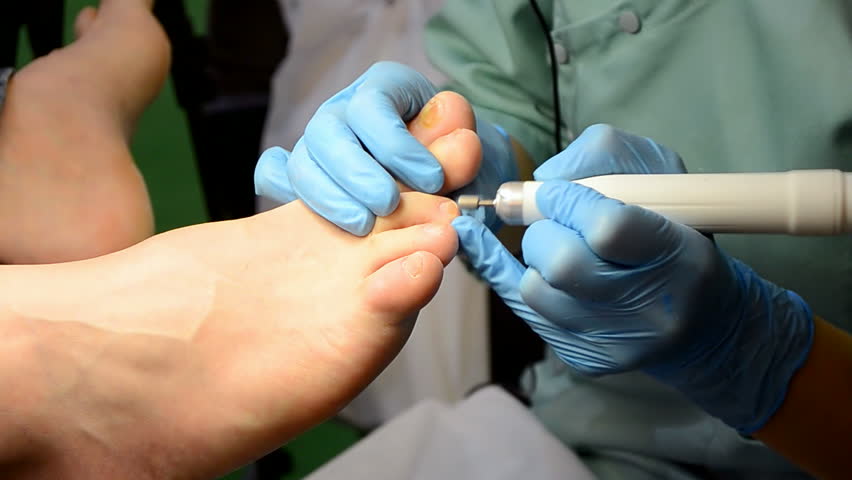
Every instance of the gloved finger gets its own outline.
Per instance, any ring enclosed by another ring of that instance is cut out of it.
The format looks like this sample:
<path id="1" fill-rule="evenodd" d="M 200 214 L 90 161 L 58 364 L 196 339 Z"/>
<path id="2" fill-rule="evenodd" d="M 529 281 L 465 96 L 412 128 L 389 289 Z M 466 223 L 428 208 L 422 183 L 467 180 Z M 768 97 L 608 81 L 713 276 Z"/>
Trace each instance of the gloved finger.
<path id="1" fill-rule="evenodd" d="M 542 220 L 531 225 L 524 234 L 522 245 L 525 263 L 534 269 L 552 286 L 582 300 L 594 302 L 607 302 L 622 295 L 620 277 L 630 273 L 627 267 L 603 260 L 592 251 L 584 238 L 577 232 L 551 220 Z"/>
<path id="2" fill-rule="evenodd" d="M 573 347 L 567 355 L 572 365 L 585 364 L 585 368 L 592 373 L 615 373 L 640 367 L 661 352 L 660 345 L 678 337 L 673 329 L 677 324 L 671 320 L 670 308 L 664 295 L 652 296 L 653 305 L 643 304 L 641 308 L 649 308 L 659 312 L 644 316 L 645 322 L 636 322 L 636 309 L 625 305 L 615 309 L 611 304 L 582 301 L 551 285 L 533 268 L 529 268 L 521 280 L 520 288 L 522 300 L 533 310 L 560 328 L 560 332 L 566 340 L 570 339 Z M 648 321 L 658 322 L 657 326 L 649 325 Z M 580 352 L 587 357 L 580 361 Z M 671 335 L 663 335 L 659 332 L 671 332 Z"/>
<path id="3" fill-rule="evenodd" d="M 544 318 L 547 318 L 556 329 L 556 334 L 547 334 L 539 333 L 545 341 L 549 343 L 561 359 L 582 373 L 589 375 L 598 375 L 620 371 L 619 361 L 610 352 L 618 352 L 622 346 L 618 336 L 613 334 L 611 324 L 601 324 L 603 313 L 578 301 L 569 295 L 549 285 L 534 268 L 529 268 L 522 279 L 520 288 L 522 299 L 534 311 Z"/>
<path id="4" fill-rule="evenodd" d="M 257 195 L 266 197 L 281 203 L 288 203 L 298 198 L 294 191 L 289 179 L 287 168 L 290 156 L 290 152 L 280 147 L 272 147 L 263 152 L 259 159 L 254 172 L 254 177 L 255 191 Z"/>
<path id="5" fill-rule="evenodd" d="M 599 320 L 595 318 L 597 313 L 593 303 L 585 302 L 576 298 L 571 294 L 553 286 L 534 268 L 530 267 L 526 270 L 519 283 L 519 290 L 522 300 L 534 311 L 540 315 L 545 317 L 561 328 L 577 333 L 584 333 L 596 330 Z"/>
<path id="6" fill-rule="evenodd" d="M 306 149 L 301 139 L 296 145 L 287 165 L 287 173 L 292 182 L 294 193 L 309 207 L 318 214 L 347 231 L 355 235 L 364 236 L 371 231 L 375 222 L 375 217 L 370 210 L 336 184 L 331 177 L 315 163 Z"/>
<path id="7" fill-rule="evenodd" d="M 482 279 L 486 281 L 508 306 L 548 343 L 560 345 L 565 336 L 560 332 L 560 328 L 541 316 L 522 301 L 519 288 L 520 281 L 524 274 L 525 268 L 502 244 L 485 225 L 471 217 L 462 216 L 455 219 L 452 223 L 459 237 L 459 248 L 461 253 L 467 256 L 470 266 Z"/>
<path id="8" fill-rule="evenodd" d="M 304 137 L 305 146 L 316 163 L 344 190 L 357 199 L 377 216 L 387 216 L 395 210 L 399 202 L 399 190 L 392 176 L 366 152 L 356 136 L 344 123 L 340 117 L 325 108 L 335 109 L 335 105 L 322 107 L 306 126 Z"/>
<path id="9" fill-rule="evenodd" d="M 518 287 L 525 268 L 502 244 L 487 227 L 480 222 L 469 216 L 461 216 L 453 220 L 452 225 L 458 234 L 460 252 L 466 255 L 471 267 L 483 280 L 487 282 L 509 307 L 516 311 L 529 312 L 529 308 L 521 301 Z"/>
<path id="10" fill-rule="evenodd" d="M 615 174 L 674 173 L 684 173 L 686 170 L 680 157 L 673 151 L 645 137 L 634 135 L 604 124 L 597 124 L 589 127 L 563 151 L 537 168 L 534 173 L 534 179 L 541 181 L 556 179 L 574 180 L 593 176 Z"/>
<path id="11" fill-rule="evenodd" d="M 552 286 L 534 268 L 529 268 L 522 277 L 519 288 L 523 301 L 536 312 L 564 330 L 579 334 L 595 345 L 602 347 L 620 345 L 625 337 L 640 342 L 645 336 L 649 339 L 658 337 L 647 332 L 647 325 L 637 324 L 632 312 L 626 311 L 619 313 L 609 305 L 580 300 L 565 292 Z"/>
<path id="12" fill-rule="evenodd" d="M 570 365 L 576 370 L 585 375 L 599 375 L 616 371 L 619 367 L 616 361 L 608 354 L 595 348 L 590 348 L 589 343 L 584 337 L 560 326 L 537 314 L 533 320 L 525 319 L 532 330 L 542 338 L 546 343 L 550 345 L 556 354 L 561 360 Z"/>
<path id="13" fill-rule="evenodd" d="M 440 164 L 428 150 L 408 131 L 406 122 L 414 117 L 436 92 L 430 82 L 416 71 L 395 63 L 381 62 L 372 66 L 353 87 L 355 91 L 346 108 L 346 122 L 373 157 L 397 178 L 414 189 L 428 193 L 435 193 L 441 189 L 444 177 Z"/>
<path id="14" fill-rule="evenodd" d="M 629 266 L 639 266 L 653 261 L 661 256 L 666 255 L 679 244 L 679 233 L 668 220 L 652 211 L 611 199 L 590 188 L 563 180 L 552 180 L 544 183 L 538 190 L 536 196 L 537 205 L 544 216 L 578 232 L 585 240 L 592 252 L 604 260 Z"/>

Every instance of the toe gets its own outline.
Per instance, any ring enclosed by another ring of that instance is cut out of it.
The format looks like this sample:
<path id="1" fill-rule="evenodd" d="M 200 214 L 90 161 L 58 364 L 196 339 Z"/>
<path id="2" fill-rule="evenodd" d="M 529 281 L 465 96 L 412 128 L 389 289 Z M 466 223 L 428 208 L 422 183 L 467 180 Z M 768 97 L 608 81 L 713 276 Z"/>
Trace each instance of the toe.
<path id="1" fill-rule="evenodd" d="M 448 91 L 443 91 L 434 96 L 408 126 L 411 134 L 424 145 L 428 145 L 440 137 L 444 136 L 460 128 L 475 130 L 475 118 L 473 110 L 468 101 L 462 95 Z"/>
<path id="2" fill-rule="evenodd" d="M 429 223 L 448 224 L 459 215 L 458 207 L 452 200 L 438 196 L 415 192 L 401 193 L 399 206 L 391 215 L 377 218 L 371 234 L 376 234 L 388 231 Z"/>
<path id="3" fill-rule="evenodd" d="M 367 263 L 367 274 L 373 273 L 388 263 L 419 251 L 428 252 L 437 257 L 444 264 L 449 264 L 457 250 L 458 239 L 451 225 L 452 220 L 459 215 L 458 207 L 453 201 L 443 197 L 415 192 L 409 192 L 401 195 L 399 207 L 391 216 L 377 218 L 375 225 L 365 244 L 365 248 L 370 259 Z"/>
<path id="4" fill-rule="evenodd" d="M 451 133 L 437 139 L 428 146 L 429 151 L 437 158 L 442 167 L 445 177 L 443 188 L 437 193 L 444 194 L 457 190 L 473 181 L 480 167 L 482 154 L 481 144 L 478 136 L 473 130 L 465 129 L 458 129 Z"/>
<path id="5" fill-rule="evenodd" d="M 75 38 L 79 39 L 86 34 L 96 17 L 98 11 L 93 7 L 89 6 L 82 9 L 76 18 L 74 25 Z"/>
<path id="6" fill-rule="evenodd" d="M 412 135 L 430 150 L 442 166 L 445 178 L 441 194 L 456 190 L 469 183 L 475 177 L 481 162 L 481 144 L 475 132 L 476 122 L 472 107 L 464 97 L 454 92 L 444 91 L 437 94 L 430 100 L 417 117 L 409 123 L 409 130 Z M 401 191 L 411 191 L 407 186 L 400 185 Z"/>
<path id="7" fill-rule="evenodd" d="M 436 293 L 442 279 L 443 271 L 443 264 L 439 258 L 428 252 L 420 251 L 386 264 L 367 278 L 365 285 L 365 300 L 369 308 L 375 312 L 389 314 L 393 320 L 400 322 L 404 321 L 407 315 L 413 313 L 426 305 Z"/>
<path id="8" fill-rule="evenodd" d="M 383 265 L 418 251 L 426 251 L 437 257 L 445 266 L 453 259 L 457 251 L 458 245 L 458 237 L 450 223 L 428 223 L 409 227 L 388 231 L 369 237 L 366 247 L 370 261 L 366 263 L 367 273 L 371 273 L 380 269 Z"/>

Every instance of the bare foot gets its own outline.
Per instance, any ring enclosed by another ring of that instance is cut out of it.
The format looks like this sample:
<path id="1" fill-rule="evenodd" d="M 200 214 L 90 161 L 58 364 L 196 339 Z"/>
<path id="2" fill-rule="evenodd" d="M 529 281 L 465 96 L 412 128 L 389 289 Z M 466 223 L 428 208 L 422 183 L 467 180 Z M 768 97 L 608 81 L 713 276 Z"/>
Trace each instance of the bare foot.
<path id="1" fill-rule="evenodd" d="M 4 232 L 0 239 L 0 263 L 48 263 L 92 257 L 127 247 L 149 236 L 153 229 L 153 218 L 145 186 L 128 149 L 128 142 L 137 118 L 158 92 L 164 82 L 169 62 L 169 47 L 166 37 L 150 13 L 151 0 L 104 0 L 98 10 L 89 8 L 82 11 L 75 27 L 80 38 L 72 44 L 34 61 L 15 75 L 10 82 L 5 105 L 0 112 L 0 223 Z"/>
<path id="2" fill-rule="evenodd" d="M 37 437 L 16 436 L 18 444 L 51 438 L 40 450 L 41 474 L 55 478 L 102 476 L 114 478 L 210 478 L 245 464 L 333 414 L 355 396 L 398 352 L 413 328 L 413 314 L 430 300 L 440 284 L 443 266 L 454 257 L 458 241 L 450 223 L 458 213 L 454 203 L 443 197 L 405 192 L 397 212 L 378 221 L 372 234 L 362 238 L 350 235 L 312 213 L 299 201 L 248 219 L 189 227 L 164 234 L 115 254 L 75 263 L 16 268 L 15 284 L 38 283 L 41 288 L 13 291 L 12 310 L 24 314 L 14 328 L 6 327 L 5 339 L 18 339 L 32 332 L 32 347 L 15 374 L 44 380 L 39 388 L 14 392 L 30 410 L 23 418 L 41 419 L 27 426 Z"/>

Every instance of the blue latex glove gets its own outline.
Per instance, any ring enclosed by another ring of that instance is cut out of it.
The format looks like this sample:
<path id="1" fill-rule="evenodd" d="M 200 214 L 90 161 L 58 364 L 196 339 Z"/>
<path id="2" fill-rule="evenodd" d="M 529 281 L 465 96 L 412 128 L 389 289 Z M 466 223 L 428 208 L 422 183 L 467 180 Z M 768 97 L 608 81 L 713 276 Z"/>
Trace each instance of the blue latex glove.
<path id="1" fill-rule="evenodd" d="M 641 369 L 684 393 L 704 409 L 746 434 L 761 428 L 782 402 L 791 377 L 807 357 L 813 337 L 812 313 L 800 297 L 759 277 L 750 268 L 720 251 L 711 240 L 688 227 L 670 222 L 656 213 L 602 196 L 594 190 L 562 180 L 547 181 L 537 192 L 537 206 L 548 219 L 532 224 L 523 238 L 524 266 L 511 255 L 488 230 L 471 218 L 459 218 L 453 223 L 459 235 L 461 248 L 473 267 L 520 317 L 552 347 L 560 358 L 584 374 L 599 375 Z M 629 135 L 607 127 L 595 127 L 541 169 L 581 177 L 576 165 L 595 173 L 661 172 L 680 164 L 675 154 L 645 138 Z"/>
<path id="2" fill-rule="evenodd" d="M 284 203 L 300 198 L 317 213 L 353 234 L 365 235 L 372 230 L 376 216 L 388 215 L 397 208 L 400 193 L 394 178 L 417 190 L 433 194 L 441 189 L 444 179 L 443 171 L 435 157 L 408 132 L 406 125 L 437 92 L 434 86 L 422 75 L 406 66 L 390 62 L 382 62 L 374 65 L 353 83 L 324 103 L 308 123 L 304 135 L 296 144 L 292 153 L 277 147 L 266 151 L 261 157 L 255 171 L 256 193 Z M 477 132 L 482 143 L 483 161 L 475 181 L 464 189 L 464 193 L 475 192 L 492 197 L 500 183 L 517 178 L 517 171 L 508 137 L 495 126 L 477 119 Z M 496 217 L 492 215 L 486 220 L 492 225 Z"/>

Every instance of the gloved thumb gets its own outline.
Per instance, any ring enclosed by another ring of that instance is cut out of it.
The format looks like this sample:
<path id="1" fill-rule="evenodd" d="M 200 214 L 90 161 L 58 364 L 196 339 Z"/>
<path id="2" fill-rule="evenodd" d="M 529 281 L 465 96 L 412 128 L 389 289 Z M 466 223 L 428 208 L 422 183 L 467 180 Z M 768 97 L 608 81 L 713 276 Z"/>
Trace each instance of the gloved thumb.
<path id="1" fill-rule="evenodd" d="M 257 163 L 254 174 L 255 194 L 266 197 L 281 203 L 288 203 L 298 198 L 289 180 L 287 172 L 287 165 L 290 156 L 290 152 L 280 147 L 272 147 L 263 152 Z"/>
<path id="2" fill-rule="evenodd" d="M 602 175 L 619 174 L 676 173 L 686 172 L 683 162 L 676 153 L 648 138 L 628 133 L 605 124 L 591 125 L 564 150 L 547 161 L 535 170 L 534 178 L 539 181 L 559 179 L 572 180 Z"/>

